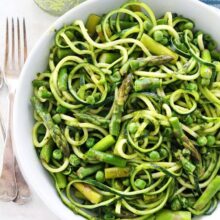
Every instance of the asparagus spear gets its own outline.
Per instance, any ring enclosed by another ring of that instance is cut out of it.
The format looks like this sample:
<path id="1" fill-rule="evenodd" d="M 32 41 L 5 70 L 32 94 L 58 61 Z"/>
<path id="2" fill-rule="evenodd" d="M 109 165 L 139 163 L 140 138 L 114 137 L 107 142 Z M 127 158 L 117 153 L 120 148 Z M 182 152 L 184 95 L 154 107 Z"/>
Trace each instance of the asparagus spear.
<path id="1" fill-rule="evenodd" d="M 73 51 L 69 48 L 58 48 L 57 51 L 57 55 L 58 59 L 61 59 L 69 55 L 72 55 L 73 53 Z"/>
<path id="2" fill-rule="evenodd" d="M 81 167 L 77 170 L 77 174 L 80 179 L 82 179 L 92 174 L 94 174 L 94 173 L 102 168 L 102 165 L 93 165 L 95 166 L 85 167 Z"/>
<path id="3" fill-rule="evenodd" d="M 40 158 L 41 160 L 47 162 L 45 163 L 49 163 L 50 162 L 53 150 L 53 147 L 50 141 L 49 143 L 43 146 L 41 151 L 40 154 Z"/>
<path id="4" fill-rule="evenodd" d="M 115 99 L 114 107 L 112 116 L 111 121 L 109 126 L 110 132 L 110 134 L 114 136 L 118 136 L 120 131 L 120 127 L 122 114 L 124 110 L 124 106 L 127 99 L 130 91 L 132 88 L 133 78 L 132 74 L 129 74 L 123 81 L 119 89 L 117 97 Z"/>
<path id="5" fill-rule="evenodd" d="M 106 41 L 102 28 L 101 24 L 100 24 L 96 26 L 96 31 L 98 35 L 102 42 L 105 42 Z M 107 24 L 106 23 L 105 30 L 107 35 L 109 38 L 112 34 L 112 32 L 110 26 Z"/>
<path id="6" fill-rule="evenodd" d="M 119 57 L 120 59 L 120 54 L 118 53 L 109 53 L 105 52 L 101 54 L 99 58 L 99 62 L 101 63 L 105 63 L 110 64 L 117 60 Z"/>
<path id="7" fill-rule="evenodd" d="M 47 81 L 35 79 L 35 80 L 32 81 L 32 85 L 35 87 L 39 87 L 44 86 L 48 88 L 49 86 L 49 82 Z"/>
<path id="8" fill-rule="evenodd" d="M 188 211 L 176 211 L 166 210 L 162 210 L 156 214 L 156 216 L 155 220 L 178 220 L 176 219 L 181 220 L 191 220 L 191 213 Z"/>
<path id="9" fill-rule="evenodd" d="M 108 135 L 102 139 L 94 145 L 92 149 L 99 151 L 105 151 L 115 143 L 115 140 L 113 136 L 109 135 Z"/>
<path id="10" fill-rule="evenodd" d="M 202 77 L 201 84 L 204 86 L 208 86 L 210 83 L 212 75 L 212 69 L 211 67 L 204 64 L 202 64 L 200 68 L 200 76 Z M 202 59 L 208 62 L 211 62 L 211 55 L 209 50 L 206 49 L 202 51 Z"/>
<path id="11" fill-rule="evenodd" d="M 139 58 L 135 60 L 131 60 L 130 63 L 131 69 L 134 70 L 141 68 L 139 67 L 152 66 L 156 66 L 165 64 L 170 62 L 173 61 L 174 58 L 172 56 L 168 55 L 162 55 L 160 56 L 152 56 L 145 58 Z"/>
<path id="12" fill-rule="evenodd" d="M 202 210 L 216 194 L 220 189 L 220 177 L 219 175 L 215 177 L 207 187 L 206 189 L 196 202 L 193 208 L 197 210 Z"/>
<path id="13" fill-rule="evenodd" d="M 81 192 L 77 191 L 74 193 L 74 196 L 79 199 L 86 200 L 86 198 Z"/>
<path id="14" fill-rule="evenodd" d="M 182 165 L 184 170 L 189 174 L 193 174 L 194 170 L 195 172 L 196 167 L 193 163 L 183 156 L 180 150 L 175 154 L 180 161 Z"/>
<path id="15" fill-rule="evenodd" d="M 118 156 L 113 155 L 109 153 L 105 153 L 100 151 L 97 151 L 93 149 L 90 149 L 85 155 L 87 160 L 90 161 L 97 161 L 104 162 L 108 164 L 114 165 L 120 167 L 125 167 L 126 165 L 126 160 Z"/>
<path id="16" fill-rule="evenodd" d="M 77 112 L 73 115 L 77 118 L 77 119 L 89 122 L 98 126 L 100 126 L 104 128 L 108 128 L 110 120 L 109 122 L 109 120 L 97 115 L 94 115 L 87 113 L 86 114 Z"/>
<path id="17" fill-rule="evenodd" d="M 135 79 L 134 88 L 136 92 L 147 90 L 154 90 L 161 87 L 162 86 L 162 82 L 161 79 L 155 78 L 141 78 L 136 80 Z"/>
<path id="18" fill-rule="evenodd" d="M 46 99 L 52 99 L 53 97 L 52 93 L 49 91 L 48 90 L 45 86 L 41 86 L 40 88 L 39 86 L 38 94 L 41 98 Z"/>
<path id="19" fill-rule="evenodd" d="M 69 146 L 61 130 L 58 125 L 54 124 L 53 120 L 52 120 L 51 116 L 48 111 L 44 108 L 42 103 L 35 97 L 33 97 L 31 98 L 32 104 L 33 106 L 38 115 L 40 116 L 48 130 L 49 130 L 51 136 L 53 140 L 59 148 L 63 151 L 64 155 L 64 156 L 68 157 L 70 153 Z"/>
<path id="20" fill-rule="evenodd" d="M 112 168 L 105 168 L 104 173 L 105 171 L 105 178 L 108 179 L 112 179 L 119 178 L 128 177 L 130 174 L 130 169 L 126 167 L 127 168 L 114 167 L 110 167 Z"/>
<path id="21" fill-rule="evenodd" d="M 189 139 L 184 133 L 178 118 L 177 117 L 173 117 L 169 119 L 171 125 L 173 129 L 173 132 L 176 137 L 178 142 L 186 148 L 190 150 L 191 151 L 193 156 L 199 161 L 201 161 L 201 156 L 195 147 Z"/>
<path id="22" fill-rule="evenodd" d="M 61 173 L 56 173 L 55 175 L 54 173 L 56 180 L 57 186 L 61 189 L 65 189 L 67 185 L 67 179 L 65 175 Z"/>
<path id="23" fill-rule="evenodd" d="M 96 27 L 100 22 L 101 21 L 101 17 L 97 15 L 93 14 L 89 15 L 89 16 L 86 23 L 86 27 L 90 36 L 93 36 L 94 35 L 96 31 Z"/>
<path id="24" fill-rule="evenodd" d="M 61 67 L 58 77 L 58 86 L 59 90 L 63 91 L 67 91 L 67 86 L 68 76 L 67 69 L 68 68 L 64 67 L 62 69 Z"/>
<path id="25" fill-rule="evenodd" d="M 84 197 L 91 202 L 91 203 L 96 204 L 101 202 L 103 198 L 103 196 L 94 190 L 87 184 L 77 183 L 75 183 L 73 184 L 76 189 L 80 192 L 81 192 Z"/>
<path id="26" fill-rule="evenodd" d="M 178 59 L 179 58 L 178 54 L 177 54 L 168 48 L 157 42 L 149 36 L 147 34 L 143 34 L 143 37 L 142 35 L 141 41 L 145 46 L 148 50 L 154 54 L 159 55 L 168 55 L 172 57 L 173 57 L 174 61 L 173 59 L 174 64 Z"/>
<path id="27" fill-rule="evenodd" d="M 86 212 L 79 208 L 74 205 L 67 199 L 66 194 L 65 196 L 63 192 L 58 186 L 56 182 L 56 189 L 58 193 L 59 196 L 64 204 L 68 207 L 75 213 L 82 215 L 84 217 L 89 220 L 95 220 L 97 219 Z M 55 177 L 54 178 L 55 180 Z"/>

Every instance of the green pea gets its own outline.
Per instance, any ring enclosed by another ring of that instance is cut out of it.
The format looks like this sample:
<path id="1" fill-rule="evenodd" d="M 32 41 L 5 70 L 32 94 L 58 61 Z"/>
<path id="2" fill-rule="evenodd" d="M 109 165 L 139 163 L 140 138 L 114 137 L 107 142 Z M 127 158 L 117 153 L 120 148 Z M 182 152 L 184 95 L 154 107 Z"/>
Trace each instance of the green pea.
<path id="1" fill-rule="evenodd" d="M 213 135 L 209 135 L 207 138 L 207 145 L 210 147 L 214 145 L 216 140 L 214 136 Z"/>
<path id="2" fill-rule="evenodd" d="M 52 157 L 56 160 L 61 160 L 63 158 L 63 154 L 61 150 L 59 149 L 55 149 L 52 154 Z"/>
<path id="3" fill-rule="evenodd" d="M 56 124 L 60 124 L 61 123 L 61 119 L 60 114 L 56 114 L 52 117 L 53 120 Z"/>
<path id="4" fill-rule="evenodd" d="M 88 138 L 86 142 L 86 146 L 89 148 L 93 147 L 95 144 L 95 138 L 91 137 L 89 138 Z"/>
<path id="5" fill-rule="evenodd" d="M 69 162 L 73 167 L 77 167 L 80 163 L 80 159 L 74 154 L 71 154 L 69 158 Z"/>
<path id="6" fill-rule="evenodd" d="M 161 41 L 163 39 L 163 35 L 164 36 L 162 31 L 155 31 L 153 34 L 153 38 L 157 41 Z"/>
<path id="7" fill-rule="evenodd" d="M 210 79 L 202 78 L 201 83 L 201 85 L 206 86 L 208 86 L 210 83 Z"/>
<path id="8" fill-rule="evenodd" d="M 160 42 L 161 44 L 166 45 L 168 44 L 168 38 L 163 38 Z"/>
<path id="9" fill-rule="evenodd" d="M 189 29 L 187 30 L 192 30 L 194 26 L 195 25 L 191 22 L 186 22 L 188 23 L 183 23 L 179 25 L 180 32 L 181 31 L 183 31 Z"/>
<path id="10" fill-rule="evenodd" d="M 96 180 L 99 182 L 103 183 L 105 180 L 105 176 L 103 171 L 98 171 L 95 176 Z"/>
<path id="11" fill-rule="evenodd" d="M 95 92 L 94 97 L 96 101 L 100 100 L 101 96 L 101 94 L 100 93 L 96 93 Z"/>
<path id="12" fill-rule="evenodd" d="M 207 138 L 204 136 L 202 136 L 197 139 L 197 144 L 200 146 L 205 146 L 207 143 Z"/>
<path id="13" fill-rule="evenodd" d="M 163 155 L 161 156 L 165 157 L 169 154 L 168 153 L 166 149 L 162 148 L 161 150 L 160 148 L 160 155 Z"/>
<path id="14" fill-rule="evenodd" d="M 207 152 L 207 147 L 201 147 L 200 152 L 202 154 L 206 154 Z"/>
<path id="15" fill-rule="evenodd" d="M 191 125 L 194 121 L 193 118 L 189 115 L 186 115 L 188 116 L 184 119 L 184 123 L 187 125 Z"/>
<path id="16" fill-rule="evenodd" d="M 152 151 L 152 153 L 151 151 L 149 155 L 150 159 L 155 160 L 155 161 L 160 159 L 160 155 L 158 151 Z"/>
<path id="17" fill-rule="evenodd" d="M 215 50 L 217 46 L 217 42 L 213 40 L 209 42 L 208 45 L 208 49 L 212 51 L 213 50 Z"/>
<path id="18" fill-rule="evenodd" d="M 152 22 L 148 20 L 144 22 L 144 29 L 147 31 L 151 30 L 151 29 L 153 26 Z"/>
<path id="19" fill-rule="evenodd" d="M 136 133 L 136 130 L 137 132 L 139 125 L 138 127 L 138 123 L 132 122 L 133 123 L 129 123 L 128 126 L 128 131 L 132 134 Z"/>
<path id="20" fill-rule="evenodd" d="M 95 97 L 91 95 L 86 98 L 86 102 L 92 105 L 93 104 L 95 104 Z"/>
<path id="21" fill-rule="evenodd" d="M 192 30 L 194 28 L 194 24 L 191 22 L 187 22 L 184 26 L 185 29 Z"/>
<path id="22" fill-rule="evenodd" d="M 198 88 L 197 84 L 193 83 L 189 83 L 186 85 L 186 89 L 192 91 L 197 91 L 198 89 Z"/>
<path id="23" fill-rule="evenodd" d="M 183 156 L 190 156 L 191 152 L 189 149 L 184 148 L 182 151 Z"/>
<path id="24" fill-rule="evenodd" d="M 204 34 L 204 40 L 209 42 L 212 41 L 213 41 L 213 40 L 211 36 L 212 35 L 206 34 Z"/>
<path id="25" fill-rule="evenodd" d="M 135 186 L 139 189 L 144 189 L 146 186 L 146 182 L 144 180 L 140 179 L 136 179 L 135 182 Z"/>
<path id="26" fill-rule="evenodd" d="M 176 198 L 172 200 L 171 205 L 171 210 L 176 211 L 183 209 L 182 208 L 182 206 L 179 200 L 179 199 Z"/>

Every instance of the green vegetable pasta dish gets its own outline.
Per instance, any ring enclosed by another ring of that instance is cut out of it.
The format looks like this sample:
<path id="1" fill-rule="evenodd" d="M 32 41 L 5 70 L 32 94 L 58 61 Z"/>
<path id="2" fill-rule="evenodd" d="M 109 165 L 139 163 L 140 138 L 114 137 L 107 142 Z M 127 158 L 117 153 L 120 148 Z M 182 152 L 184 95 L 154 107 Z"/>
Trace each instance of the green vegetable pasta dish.
<path id="1" fill-rule="evenodd" d="M 133 0 L 127 2 L 120 7 L 103 15 L 90 14 L 85 25 L 82 20 L 76 20 L 57 31 L 50 53 L 47 71 L 38 74 L 33 81 L 33 96 L 31 100 L 34 110 L 33 142 L 43 167 L 50 173 L 54 180 L 56 190 L 63 203 L 74 212 L 91 220 L 133 219 L 138 220 L 189 220 L 194 216 L 209 215 L 216 209 L 220 195 L 220 56 L 216 43 L 208 33 L 196 30 L 193 21 L 171 12 L 166 12 L 163 16 L 156 18 L 153 11 L 145 3 Z"/>

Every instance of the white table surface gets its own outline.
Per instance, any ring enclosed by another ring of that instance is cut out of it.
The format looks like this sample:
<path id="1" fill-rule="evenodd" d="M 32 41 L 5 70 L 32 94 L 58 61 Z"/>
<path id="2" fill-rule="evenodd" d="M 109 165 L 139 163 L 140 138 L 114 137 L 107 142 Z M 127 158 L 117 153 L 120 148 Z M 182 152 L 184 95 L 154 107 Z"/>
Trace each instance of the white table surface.
<path id="1" fill-rule="evenodd" d="M 38 39 L 42 34 L 50 25 L 54 21 L 58 18 L 49 15 L 37 7 L 33 0 L 0 0 L 0 62 L 2 65 L 4 43 L 3 38 L 4 38 L 5 24 L 6 17 L 10 18 L 12 17 L 25 17 L 27 26 L 28 42 L 29 52 Z M 33 192 L 32 194 L 32 200 L 27 204 L 23 205 L 19 205 L 12 203 L 6 203 L 0 202 L 0 220 L 14 220 L 16 217 L 16 220 L 59 220 L 44 204 Z M 1 97 L 0 102 L 0 107 L 3 112 L 3 116 L 6 122 L 6 109 L 1 107 L 6 101 L 2 95 L 0 94 Z M 0 156 L 2 151 L 2 137 L 0 137 Z"/>

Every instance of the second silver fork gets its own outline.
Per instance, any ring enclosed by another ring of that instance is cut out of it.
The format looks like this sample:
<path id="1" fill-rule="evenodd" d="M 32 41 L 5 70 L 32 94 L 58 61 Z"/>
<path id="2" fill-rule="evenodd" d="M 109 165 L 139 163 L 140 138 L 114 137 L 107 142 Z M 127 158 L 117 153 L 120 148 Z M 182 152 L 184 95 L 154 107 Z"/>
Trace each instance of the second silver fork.
<path id="1" fill-rule="evenodd" d="M 6 134 L 4 156 L 2 173 L 0 179 L 0 199 L 4 201 L 13 201 L 22 204 L 29 200 L 30 196 L 30 191 L 20 171 L 17 163 L 13 153 L 12 123 L 13 117 L 13 107 L 14 97 L 16 89 L 16 85 L 23 65 L 26 59 L 27 55 L 27 45 L 26 30 L 25 19 L 21 22 L 17 17 L 16 24 L 12 17 L 11 24 L 9 29 L 9 21 L 7 18 L 6 23 L 5 58 L 3 73 L 4 77 L 3 83 L 7 88 L 8 92 L 9 104 L 9 113 L 7 130 Z"/>

